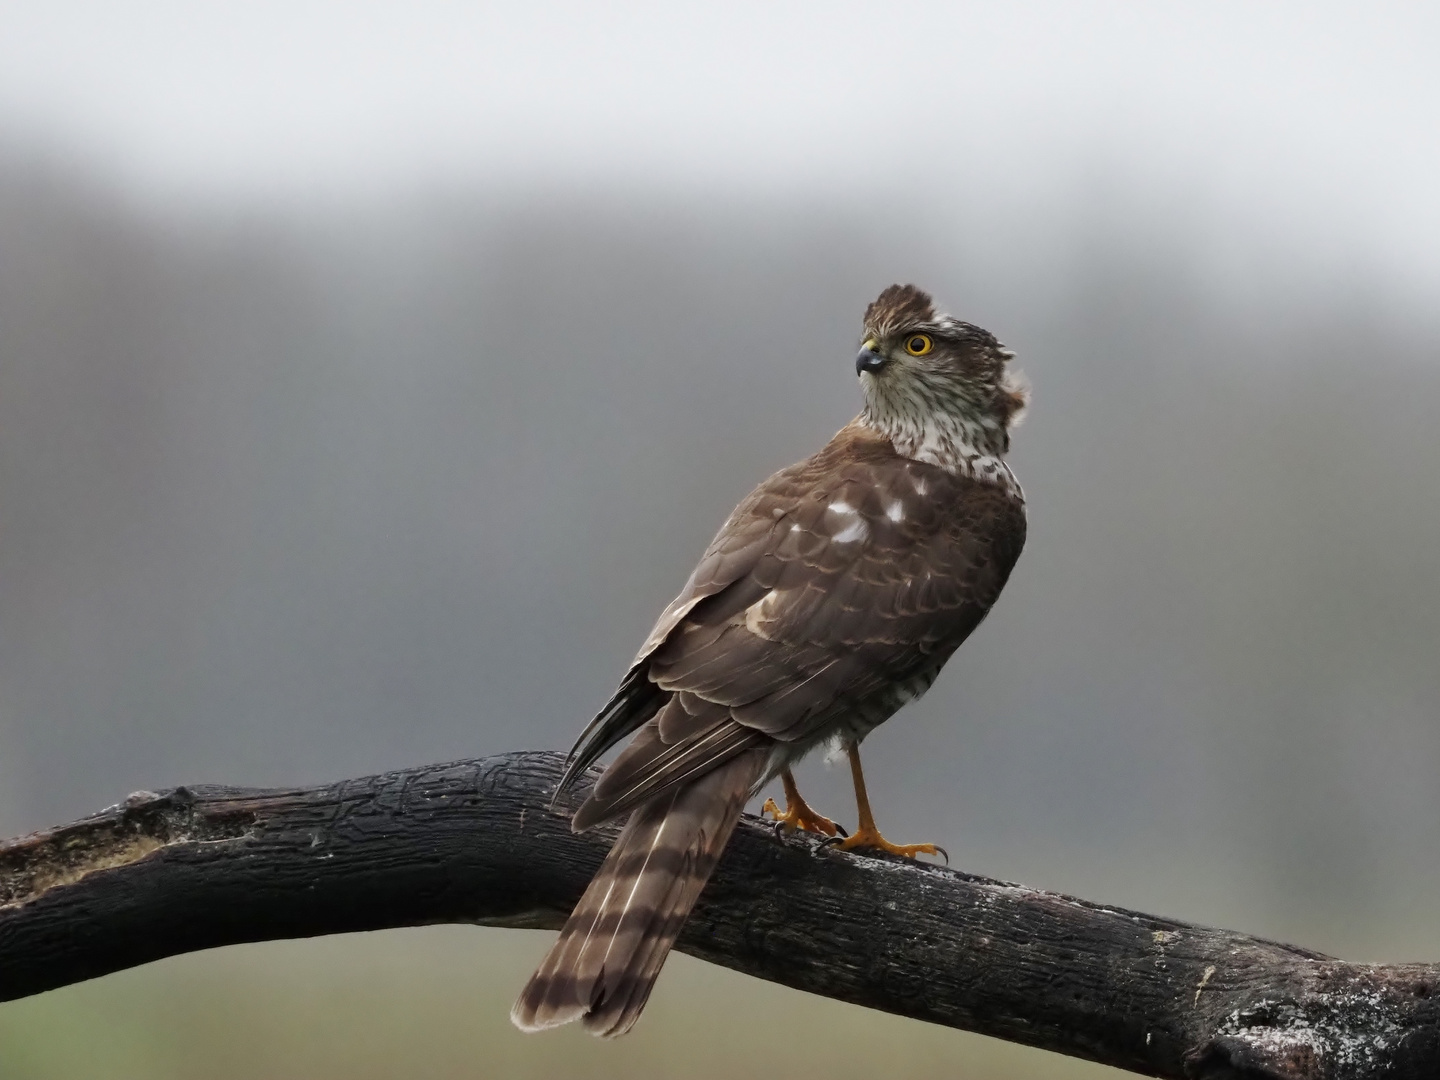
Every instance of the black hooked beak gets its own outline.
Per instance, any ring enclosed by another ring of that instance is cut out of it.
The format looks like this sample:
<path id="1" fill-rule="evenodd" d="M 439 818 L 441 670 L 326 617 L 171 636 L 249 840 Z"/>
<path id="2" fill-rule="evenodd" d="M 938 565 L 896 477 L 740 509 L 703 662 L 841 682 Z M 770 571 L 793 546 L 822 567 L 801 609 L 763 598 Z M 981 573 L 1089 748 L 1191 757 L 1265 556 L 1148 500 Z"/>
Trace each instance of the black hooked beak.
<path id="1" fill-rule="evenodd" d="M 859 351 L 856 360 L 856 370 L 857 376 L 864 372 L 876 373 L 888 363 L 888 359 L 877 352 L 872 348 L 866 346 Z"/>

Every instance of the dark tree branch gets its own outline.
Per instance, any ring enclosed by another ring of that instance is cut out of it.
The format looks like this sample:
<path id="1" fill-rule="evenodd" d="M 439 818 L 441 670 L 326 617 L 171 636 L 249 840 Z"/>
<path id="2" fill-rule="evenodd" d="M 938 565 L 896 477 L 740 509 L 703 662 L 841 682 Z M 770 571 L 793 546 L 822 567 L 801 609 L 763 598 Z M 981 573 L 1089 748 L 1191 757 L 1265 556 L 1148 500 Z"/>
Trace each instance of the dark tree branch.
<path id="1" fill-rule="evenodd" d="M 745 819 L 679 942 L 681 950 L 736 970 L 830 997 L 1163 1077 L 1339 1079 L 1379 1076 L 1430 1080 L 1440 1072 L 1440 965 L 1354 965 L 1290 946 L 1144 915 L 933 867 L 839 853 L 800 836 L 782 842 L 755 819 Z M 232 943 L 444 922 L 558 928 L 601 860 L 614 832 L 574 836 L 567 826 L 572 805 L 546 806 L 562 764 L 557 754 L 524 753 L 384 774 L 311 789 L 261 790 L 208 787 L 139 794 L 91 818 L 0 845 L 0 1000 L 13 999 L 178 953 Z"/>

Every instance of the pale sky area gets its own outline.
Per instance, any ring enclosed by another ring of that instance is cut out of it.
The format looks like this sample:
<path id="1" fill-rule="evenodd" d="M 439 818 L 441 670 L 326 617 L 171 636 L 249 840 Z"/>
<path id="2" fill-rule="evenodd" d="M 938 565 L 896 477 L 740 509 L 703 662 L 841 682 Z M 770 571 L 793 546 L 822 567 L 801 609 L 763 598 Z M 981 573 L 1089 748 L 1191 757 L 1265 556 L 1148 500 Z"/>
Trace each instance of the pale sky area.
<path id="1" fill-rule="evenodd" d="M 1302 225 L 1320 245 L 1358 243 L 1384 262 L 1440 279 L 1440 138 L 1440 10 L 1431 5 L 847 4 L 610 5 L 287 2 L 11 3 L 0 5 L 0 130 L 29 146 L 107 168 L 143 190 L 182 200 L 364 197 L 439 186 L 713 187 L 731 194 L 792 189 L 819 200 L 886 190 L 938 193 L 956 187 L 1040 207 L 1073 194 L 1078 177 L 1118 174 L 1139 190 L 1181 187 L 1266 220 Z"/>

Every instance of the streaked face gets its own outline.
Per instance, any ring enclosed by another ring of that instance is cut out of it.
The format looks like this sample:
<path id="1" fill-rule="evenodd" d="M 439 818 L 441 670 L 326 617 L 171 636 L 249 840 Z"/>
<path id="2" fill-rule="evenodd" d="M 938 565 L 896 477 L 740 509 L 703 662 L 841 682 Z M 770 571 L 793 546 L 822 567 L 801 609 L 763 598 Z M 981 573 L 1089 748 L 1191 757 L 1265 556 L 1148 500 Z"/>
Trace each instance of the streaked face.
<path id="1" fill-rule="evenodd" d="M 935 319 L 867 329 L 855 362 L 867 401 L 887 401 L 893 406 L 933 409 L 970 415 L 988 412 L 1000 386 L 1005 358 L 992 337 L 985 332 L 944 316 Z"/>
<path id="2" fill-rule="evenodd" d="M 1018 419 L 1028 399 L 1024 378 L 1008 366 L 1013 354 L 986 330 L 936 311 L 930 295 L 912 284 L 888 286 L 867 309 L 855 368 L 866 400 L 866 419 L 888 434 L 947 431 L 964 442 L 971 436 L 1003 448 L 1009 443 L 1005 433 Z"/>

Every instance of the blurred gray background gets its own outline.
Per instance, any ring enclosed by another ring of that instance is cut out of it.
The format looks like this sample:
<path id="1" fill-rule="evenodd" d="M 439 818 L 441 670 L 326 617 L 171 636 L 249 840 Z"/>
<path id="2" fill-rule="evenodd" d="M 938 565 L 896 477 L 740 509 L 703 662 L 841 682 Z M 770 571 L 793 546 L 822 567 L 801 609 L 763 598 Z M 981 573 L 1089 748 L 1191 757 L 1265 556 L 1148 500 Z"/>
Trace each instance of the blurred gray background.
<path id="1" fill-rule="evenodd" d="M 941 841 L 964 869 L 1372 960 L 1436 959 L 1440 939 L 1440 203 L 1440 21 L 1432 7 L 1051 5 L 594 7 L 281 3 L 0 5 L 0 834 L 75 818 L 136 790 L 192 782 L 295 784 L 518 748 L 568 748 L 732 504 L 765 474 L 814 450 L 859 407 L 851 360 L 863 306 L 890 281 L 915 281 L 1013 347 L 1036 392 L 1012 459 L 1031 502 L 1031 542 L 995 612 L 929 695 L 866 743 L 881 827 L 898 839 Z M 0 1008 L 0 1074 L 7 1077 L 732 1075 L 757 1059 L 800 1076 L 1100 1077 L 1106 1070 L 767 987 L 678 957 L 636 1034 L 616 1045 L 514 1035 L 503 1014 L 548 935 L 440 927 L 188 956 Z M 821 809 L 853 820 L 847 778 L 816 760 L 801 780 Z"/>

